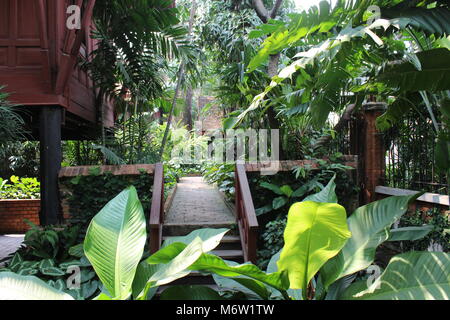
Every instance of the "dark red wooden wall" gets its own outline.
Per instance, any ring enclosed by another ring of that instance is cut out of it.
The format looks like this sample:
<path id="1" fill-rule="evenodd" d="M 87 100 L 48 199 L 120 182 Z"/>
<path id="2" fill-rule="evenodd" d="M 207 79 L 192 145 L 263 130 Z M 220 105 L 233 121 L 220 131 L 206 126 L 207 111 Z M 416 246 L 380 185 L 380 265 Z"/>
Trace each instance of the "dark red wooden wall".
<path id="1" fill-rule="evenodd" d="M 93 124 L 98 122 L 98 111 L 95 104 L 95 92 L 92 82 L 86 73 L 75 64 L 69 69 L 66 83 L 61 81 L 71 51 L 77 33 L 83 32 L 83 40 L 77 55 L 87 56 L 94 48 L 95 42 L 89 37 L 92 27 L 91 21 L 87 21 L 87 27 L 79 31 L 71 31 L 66 27 L 67 13 L 67 6 L 73 4 L 82 4 L 81 0 L 74 1 L 64 0 L 0 0 L 0 85 L 7 85 L 6 91 L 12 93 L 11 100 L 16 103 L 32 108 L 37 108 L 43 105 L 58 105 L 64 107 L 66 111 L 66 117 L 74 121 L 79 121 Z M 112 126 L 114 117 L 112 106 L 107 104 L 105 114 L 106 126 Z"/>

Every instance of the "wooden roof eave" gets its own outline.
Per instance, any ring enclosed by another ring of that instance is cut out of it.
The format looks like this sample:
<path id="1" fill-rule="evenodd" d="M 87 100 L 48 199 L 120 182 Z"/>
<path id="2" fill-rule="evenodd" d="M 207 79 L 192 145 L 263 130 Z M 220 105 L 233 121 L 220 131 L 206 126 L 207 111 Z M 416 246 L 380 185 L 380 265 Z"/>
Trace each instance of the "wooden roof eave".
<path id="1" fill-rule="evenodd" d="M 51 93 L 52 91 L 51 71 L 50 64 L 50 60 L 49 43 L 47 25 L 47 18 L 44 0 L 38 0 L 38 8 L 37 13 L 39 26 L 40 38 L 41 55 L 43 70 L 42 68 L 42 73 L 47 93 Z"/>
<path id="2" fill-rule="evenodd" d="M 55 94 L 63 94 L 64 91 L 68 83 L 73 70 L 76 64 L 78 56 L 81 46 L 83 40 L 87 29 L 90 25 L 96 0 L 89 0 L 89 1 L 84 14 L 82 18 L 81 29 L 79 30 L 70 30 L 67 35 L 61 59 L 61 63 L 57 77 L 55 88 Z M 83 1 L 82 0 L 78 0 L 77 5 L 81 6 Z"/>

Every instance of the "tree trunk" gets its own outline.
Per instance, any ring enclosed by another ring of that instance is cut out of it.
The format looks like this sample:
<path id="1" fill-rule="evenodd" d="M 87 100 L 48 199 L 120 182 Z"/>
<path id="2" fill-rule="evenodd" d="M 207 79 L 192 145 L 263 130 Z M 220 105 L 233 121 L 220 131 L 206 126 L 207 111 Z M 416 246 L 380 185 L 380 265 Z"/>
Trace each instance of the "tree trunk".
<path id="1" fill-rule="evenodd" d="M 276 0 L 276 1 L 272 10 L 268 11 L 264 4 L 261 0 L 253 0 L 253 6 L 258 16 L 263 23 L 267 23 L 270 19 L 274 19 L 277 15 L 280 8 L 284 0 Z M 270 79 L 278 74 L 278 70 L 280 55 L 281 54 L 271 55 L 270 58 L 267 72 Z M 280 123 L 276 117 L 276 113 L 272 105 L 271 107 L 268 108 L 267 112 L 270 129 L 277 129 L 281 130 L 281 126 Z M 284 153 L 283 147 L 284 146 L 280 145 L 280 160 L 283 160 L 285 158 Z"/>
<path id="2" fill-rule="evenodd" d="M 187 90 L 186 95 L 185 108 L 184 112 L 183 121 L 188 128 L 190 132 L 193 128 L 192 110 L 193 94 L 193 90 L 190 86 Z"/>
<path id="3" fill-rule="evenodd" d="M 276 54 L 278 55 L 274 55 L 270 56 L 270 58 L 268 68 L 268 74 L 270 78 L 274 77 L 278 72 L 278 67 L 280 58 L 280 54 Z M 277 118 L 276 119 L 276 114 L 274 109 L 272 105 L 268 110 L 268 118 L 271 130 L 272 129 L 280 129 L 280 124 Z M 281 150 L 280 157 L 283 153 Z"/>
<path id="4" fill-rule="evenodd" d="M 163 161 L 163 157 L 165 148 L 170 130 L 173 115 L 177 100 L 182 83 L 184 78 L 185 70 L 185 63 L 182 61 L 177 75 L 178 79 L 175 91 L 174 100 L 173 98 L 172 106 L 171 110 L 168 116 L 167 125 L 162 142 L 160 150 L 160 161 Z M 192 5 L 190 13 L 189 30 L 189 37 L 191 37 L 195 15 L 196 13 L 197 5 L 196 0 L 192 1 Z"/>

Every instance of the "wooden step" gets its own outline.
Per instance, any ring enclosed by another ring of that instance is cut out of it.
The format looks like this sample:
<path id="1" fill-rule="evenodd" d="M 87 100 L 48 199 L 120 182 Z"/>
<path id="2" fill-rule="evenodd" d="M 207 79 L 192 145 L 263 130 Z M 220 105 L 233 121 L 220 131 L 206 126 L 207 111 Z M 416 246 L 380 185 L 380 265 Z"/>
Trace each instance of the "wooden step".
<path id="1" fill-rule="evenodd" d="M 216 249 L 219 250 L 242 250 L 242 248 L 241 241 L 239 236 L 225 236 L 217 247 Z M 163 236 L 163 241 L 176 238 L 175 236 L 165 236 L 164 238 Z"/>
<path id="2" fill-rule="evenodd" d="M 216 251 L 212 251 L 212 254 L 216 255 L 226 260 L 241 259 L 243 259 L 244 255 L 243 251 L 241 250 L 214 250 Z"/>
<path id="3" fill-rule="evenodd" d="M 240 243 L 240 237 L 236 235 L 231 235 L 233 236 L 224 236 L 221 241 L 223 243 Z M 179 236 L 163 236 L 163 241 L 170 239 L 172 239 Z"/>

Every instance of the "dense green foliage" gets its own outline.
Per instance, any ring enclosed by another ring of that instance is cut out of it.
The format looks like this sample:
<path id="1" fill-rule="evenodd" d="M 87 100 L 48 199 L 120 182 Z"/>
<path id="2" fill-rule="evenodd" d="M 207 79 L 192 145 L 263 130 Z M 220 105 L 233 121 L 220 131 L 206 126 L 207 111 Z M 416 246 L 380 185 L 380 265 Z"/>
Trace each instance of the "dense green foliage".
<path id="1" fill-rule="evenodd" d="M 128 186 L 134 185 L 138 191 L 147 218 L 150 212 L 153 183 L 153 176 L 145 173 L 135 176 L 116 176 L 110 173 L 99 174 L 100 171 L 94 167 L 89 176 L 80 176 L 69 179 L 64 179 L 60 182 L 63 187 L 63 199 L 67 200 L 70 210 L 70 223 L 80 225 L 84 231 L 92 219 L 109 201 L 115 195 Z"/>
<path id="2" fill-rule="evenodd" d="M 0 177 L 0 199 L 8 200 L 23 199 L 40 199 L 40 183 L 34 178 L 20 178 L 16 176 L 12 176 L 9 180 L 4 180 Z"/>
<path id="3" fill-rule="evenodd" d="M 17 112 L 15 105 L 8 101 L 9 94 L 4 92 L 5 87 L 0 84 L 0 147 L 3 148 L 6 142 L 10 142 L 16 140 L 24 138 L 24 122 L 20 115 Z"/>
<path id="4" fill-rule="evenodd" d="M 432 244 L 440 246 L 444 252 L 450 252 L 450 222 L 448 213 L 442 213 L 442 210 L 435 208 L 436 209 L 424 210 L 417 210 L 402 217 L 399 226 L 402 227 L 421 227 L 426 223 L 434 228 L 432 230 L 426 237 L 417 241 L 406 241 L 402 242 L 400 247 L 403 252 L 412 251 L 426 251 Z"/>
<path id="5" fill-rule="evenodd" d="M 11 272 L 21 276 L 36 276 L 52 288 L 63 291 L 69 294 L 76 299 L 87 299 L 91 297 L 100 290 L 98 278 L 93 270 L 91 265 L 84 255 L 82 249 L 79 245 L 80 241 L 80 226 L 62 227 L 58 227 L 48 226 L 43 228 L 31 224 L 32 229 L 26 233 L 24 242 L 21 248 L 9 258 L 5 268 L 0 268 L 0 275 Z M 68 288 L 67 283 L 68 277 L 74 273 L 74 267 L 80 269 L 80 289 Z"/>

